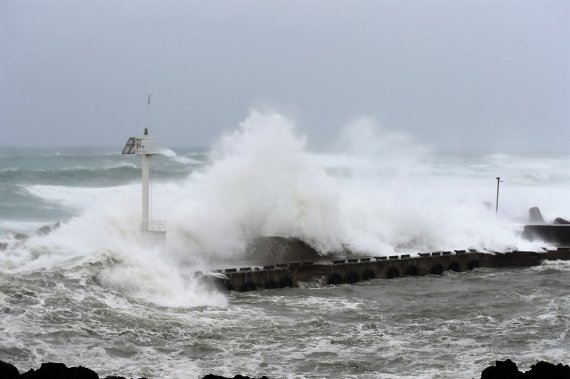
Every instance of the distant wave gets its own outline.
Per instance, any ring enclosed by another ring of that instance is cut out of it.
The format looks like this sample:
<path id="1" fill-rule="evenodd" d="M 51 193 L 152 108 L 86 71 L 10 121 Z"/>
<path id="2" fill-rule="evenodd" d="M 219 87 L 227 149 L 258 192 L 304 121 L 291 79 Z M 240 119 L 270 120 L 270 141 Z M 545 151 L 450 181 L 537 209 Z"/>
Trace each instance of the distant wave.
<path id="1" fill-rule="evenodd" d="M 71 185 L 106 186 L 120 184 L 126 181 L 130 181 L 140 176 L 140 169 L 134 165 L 128 164 L 115 167 L 105 168 L 92 168 L 82 167 L 57 169 L 13 169 L 0 171 L 0 182 L 4 182 L 16 184 L 28 184 L 39 183 L 48 184 Z"/>
<path id="2" fill-rule="evenodd" d="M 183 164 L 190 165 L 201 165 L 205 163 L 201 160 L 189 157 L 189 154 L 183 155 L 181 156 L 172 150 L 167 148 L 161 148 L 159 149 L 158 150 L 158 154 L 171 159 L 176 162 Z"/>
<path id="3" fill-rule="evenodd" d="M 141 174 L 141 169 L 134 164 L 122 164 L 117 166 L 105 167 L 80 167 L 56 169 L 25 169 L 13 168 L 0 170 L 0 182 L 16 184 L 30 184 L 39 183 L 46 184 L 69 185 L 108 186 L 123 184 L 139 178 Z M 153 176 L 161 178 L 175 178 L 187 173 L 187 170 L 159 169 L 153 169 Z"/>

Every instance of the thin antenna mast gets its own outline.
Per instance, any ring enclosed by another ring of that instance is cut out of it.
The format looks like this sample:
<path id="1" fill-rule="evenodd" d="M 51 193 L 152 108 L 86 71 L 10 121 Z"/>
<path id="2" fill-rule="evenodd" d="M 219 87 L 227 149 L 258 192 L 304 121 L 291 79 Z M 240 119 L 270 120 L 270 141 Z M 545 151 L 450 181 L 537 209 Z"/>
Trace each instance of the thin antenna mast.
<path id="1" fill-rule="evenodd" d="M 499 193 L 500 181 L 500 177 L 496 177 L 497 183 L 496 203 L 496 214 L 498 214 L 499 198 Z"/>

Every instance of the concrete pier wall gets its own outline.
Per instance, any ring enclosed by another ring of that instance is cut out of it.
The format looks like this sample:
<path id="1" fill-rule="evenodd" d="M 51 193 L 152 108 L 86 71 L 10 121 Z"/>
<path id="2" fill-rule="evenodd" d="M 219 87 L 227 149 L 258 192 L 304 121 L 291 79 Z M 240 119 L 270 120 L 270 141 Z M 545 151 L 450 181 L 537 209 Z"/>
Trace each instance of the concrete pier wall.
<path id="1" fill-rule="evenodd" d="M 246 267 L 218 270 L 219 274 L 226 276 L 213 279 L 217 285 L 228 290 L 246 291 L 290 287 L 297 287 L 302 283 L 337 284 L 350 283 L 377 278 L 384 278 L 389 279 L 406 276 L 441 275 L 444 271 L 449 270 L 460 272 L 480 267 L 500 268 L 509 267 L 529 267 L 539 265 L 543 260 L 550 259 L 570 260 L 570 251 L 567 247 L 556 250 L 543 252 L 521 251 L 516 251 L 505 253 L 495 253 L 458 250 L 453 252 L 444 252 L 426 253 L 418 257 L 411 257 L 407 255 L 384 257 L 367 257 L 344 259 L 336 259 L 326 263 L 300 262 L 294 262 L 256 267 Z"/>

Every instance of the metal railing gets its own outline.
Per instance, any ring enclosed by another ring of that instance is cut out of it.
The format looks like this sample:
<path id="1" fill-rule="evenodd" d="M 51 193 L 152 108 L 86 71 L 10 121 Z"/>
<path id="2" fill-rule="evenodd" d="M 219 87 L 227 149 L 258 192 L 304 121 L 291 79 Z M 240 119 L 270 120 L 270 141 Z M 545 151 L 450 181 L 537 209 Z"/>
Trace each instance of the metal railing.
<path id="1" fill-rule="evenodd" d="M 161 233 L 165 233 L 166 231 L 167 225 L 166 221 L 162 221 L 150 220 L 152 221 L 144 222 L 146 221 L 141 222 L 141 231 L 146 232 Z"/>

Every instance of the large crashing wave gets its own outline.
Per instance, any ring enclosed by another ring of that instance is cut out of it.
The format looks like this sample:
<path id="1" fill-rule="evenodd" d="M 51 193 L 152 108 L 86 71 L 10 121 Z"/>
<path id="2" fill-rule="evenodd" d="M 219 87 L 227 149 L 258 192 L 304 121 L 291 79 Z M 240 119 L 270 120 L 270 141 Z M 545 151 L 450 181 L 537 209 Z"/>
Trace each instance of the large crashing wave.
<path id="1" fill-rule="evenodd" d="M 177 304 L 224 303 L 221 299 L 197 295 L 197 284 L 186 274 L 194 268 L 241 257 L 250 241 L 259 236 L 297 237 L 307 242 L 323 255 L 345 249 L 367 254 L 388 255 L 397 250 L 419 251 L 474 247 L 503 249 L 508 246 L 525 244 L 516 235 L 517 227 L 502 222 L 520 217 L 532 205 L 518 198 L 507 199 L 502 205 L 499 217 L 483 203 L 494 200 L 494 179 L 469 166 L 436 162 L 431 151 L 407 136 L 383 130 L 368 119 L 360 119 L 346 126 L 336 150 L 325 154 L 308 151 L 306 138 L 297 132 L 292 120 L 280 114 L 253 112 L 235 131 L 225 134 L 211 150 L 207 164 L 190 174 L 186 181 L 159 183 L 153 190 L 153 218 L 168 220 L 168 241 L 164 249 L 154 249 L 137 242 L 140 217 L 140 186 L 132 185 L 96 189 L 50 186 L 33 186 L 29 190 L 36 195 L 65 206 L 81 210 L 81 214 L 48 236 L 36 236 L 3 259 L 3 267 L 18 270 L 63 267 L 86 257 L 106 257 L 92 274 L 103 285 L 147 299 L 160 299 Z M 175 152 L 167 151 L 169 156 L 176 157 Z"/>

